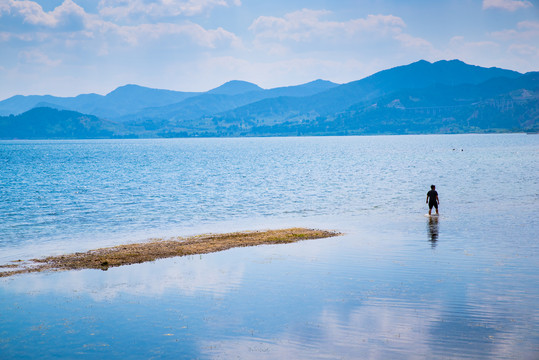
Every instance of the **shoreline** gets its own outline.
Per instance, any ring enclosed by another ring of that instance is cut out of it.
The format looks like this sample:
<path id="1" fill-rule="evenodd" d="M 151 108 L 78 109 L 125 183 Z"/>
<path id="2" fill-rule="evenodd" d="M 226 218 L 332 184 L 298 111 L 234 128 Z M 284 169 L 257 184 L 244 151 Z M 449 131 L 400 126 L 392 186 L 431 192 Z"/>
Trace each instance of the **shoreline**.
<path id="1" fill-rule="evenodd" d="M 148 242 L 122 245 L 63 255 L 52 256 L 24 261 L 13 261 L 8 264 L 0 264 L 0 277 L 6 277 L 19 274 L 48 271 L 60 271 L 90 269 L 108 270 L 108 268 L 147 262 L 165 258 L 212 253 L 227 250 L 232 248 L 254 246 L 268 244 L 285 244 L 306 240 L 327 238 L 341 235 L 340 232 L 302 228 L 291 228 L 287 229 L 258 231 L 249 231 L 218 234 L 209 234 L 186 237 L 180 237 L 168 239 L 153 239 Z M 2 271 L 5 269 L 12 269 L 14 270 Z"/>

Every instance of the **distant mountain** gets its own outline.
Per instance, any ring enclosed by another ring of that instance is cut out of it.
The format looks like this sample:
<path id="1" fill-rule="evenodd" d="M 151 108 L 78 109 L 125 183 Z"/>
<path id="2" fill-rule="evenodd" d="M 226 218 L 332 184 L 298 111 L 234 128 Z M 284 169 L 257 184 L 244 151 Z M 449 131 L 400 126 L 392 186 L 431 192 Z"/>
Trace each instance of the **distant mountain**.
<path id="1" fill-rule="evenodd" d="M 291 97 L 304 97 L 314 95 L 339 86 L 340 85 L 326 80 L 319 79 L 314 81 L 300 85 L 284 87 L 280 87 L 266 90 L 267 94 L 266 98 L 272 98 L 288 96 Z"/>
<path id="2" fill-rule="evenodd" d="M 96 94 L 84 94 L 73 97 L 57 97 L 48 95 L 40 96 L 35 95 L 27 96 L 17 95 L 0 102 L 0 115 L 16 115 L 29 110 L 42 104 L 46 104 L 51 107 L 70 110 L 90 114 L 104 118 L 112 119 L 139 111 L 144 108 L 152 106 L 162 106 L 182 101 L 192 96 L 198 95 L 198 93 L 182 92 L 147 88 L 136 85 L 126 85 L 116 89 L 108 94 L 104 96 Z"/>
<path id="3" fill-rule="evenodd" d="M 204 93 L 174 91 L 148 88 L 136 85 L 126 85 L 118 88 L 104 96 L 96 94 L 84 94 L 73 97 L 57 97 L 49 95 L 40 96 L 36 95 L 25 96 L 17 95 L 0 102 L 0 115 L 17 115 L 36 107 L 49 107 L 64 110 L 70 110 L 93 115 L 107 119 L 124 121 L 133 120 L 138 121 L 149 118 L 162 120 L 163 118 L 171 120 L 180 117 L 191 119 L 191 118 L 221 112 L 265 98 L 281 96 L 307 96 L 323 91 L 338 85 L 328 81 L 318 80 L 313 82 L 296 86 L 284 87 L 265 90 L 254 84 L 243 81 L 230 81 L 216 88 Z M 198 96 L 202 97 L 179 105 L 184 101 Z M 219 105 L 212 103 L 218 98 Z M 178 114 L 185 114 L 185 116 L 178 116 Z M 230 99 L 229 103 L 224 99 Z M 192 105 L 196 104 L 196 110 Z"/>
<path id="4" fill-rule="evenodd" d="M 176 123 L 188 120 L 192 121 L 204 116 L 208 116 L 239 107 L 261 98 L 263 92 L 250 92 L 245 94 L 230 95 L 207 93 L 189 98 L 181 102 L 161 107 L 147 108 L 136 113 L 127 115 L 118 119 L 119 121 L 127 123 L 133 123 L 150 120 L 155 120 L 159 121 L 164 120 Z"/>
<path id="5" fill-rule="evenodd" d="M 469 84 L 455 86 L 437 85 L 421 89 L 404 90 L 387 95 L 370 102 L 358 103 L 335 117 L 332 124 L 338 128 L 374 133 L 444 133 L 514 131 L 537 131 L 539 127 L 539 72 L 531 72 L 514 79 L 502 78 L 494 78 L 477 85 Z"/>
<path id="6" fill-rule="evenodd" d="M 192 93 L 153 89 L 132 85 L 123 86 L 106 95 L 86 94 L 71 98 L 59 98 L 51 96 L 16 96 L 0 102 L 0 112 L 31 108 L 27 112 L 14 116 L 0 117 L 0 138 L 78 138 L 101 137 L 178 137 L 201 136 L 274 136 L 297 135 L 386 134 L 539 131 L 539 71 L 523 74 L 514 71 L 469 65 L 457 60 L 431 62 L 423 61 L 382 71 L 360 80 L 341 85 L 321 80 L 295 86 L 266 89 L 245 81 L 231 81 L 205 93 Z M 73 108 L 87 110 L 74 112 Z"/>
<path id="7" fill-rule="evenodd" d="M 308 120 L 298 121 L 289 120 L 273 124 L 269 123 L 255 122 L 243 118 L 242 122 L 251 124 L 250 135 L 265 135 L 278 134 L 282 135 L 305 134 L 317 135 L 340 134 L 408 134 L 437 133 L 503 132 L 514 131 L 522 131 L 535 132 L 539 131 L 539 72 L 531 72 L 514 79 L 504 78 L 494 78 L 480 84 L 465 84 L 453 86 L 437 84 L 425 88 L 401 90 L 369 100 L 359 102 L 341 112 L 327 116 L 320 116 Z M 223 132 L 227 129 L 238 131 L 237 119 L 225 119 L 219 123 Z"/>
<path id="8" fill-rule="evenodd" d="M 319 79 L 311 82 L 299 85 L 285 87 L 281 87 L 269 89 L 261 89 L 258 85 L 243 81 L 230 81 L 218 87 L 207 92 L 207 94 L 238 95 L 255 92 L 264 92 L 263 98 L 267 98 L 283 96 L 294 96 L 299 97 L 312 95 L 335 87 L 340 85 L 329 81 Z"/>
<path id="9" fill-rule="evenodd" d="M 199 119 L 230 110 L 265 99 L 283 97 L 303 97 L 313 95 L 338 86 L 339 85 L 329 81 L 317 80 L 301 85 L 275 88 L 266 90 L 260 88 L 256 85 L 244 82 L 229 82 L 217 88 L 196 96 L 190 97 L 181 102 L 159 107 L 146 108 L 138 112 L 127 115 L 117 119 L 118 121 L 130 123 L 136 123 L 152 121 L 161 121 L 166 120 L 179 124 Z M 255 89 L 250 92 L 249 89 Z"/>
<path id="10" fill-rule="evenodd" d="M 251 83 L 243 81 L 234 80 L 226 83 L 218 87 L 207 92 L 209 94 L 233 95 L 237 95 L 242 94 L 249 92 L 256 91 L 264 91 L 258 85 Z"/>
<path id="11" fill-rule="evenodd" d="M 149 88 L 136 85 L 126 85 L 116 89 L 105 96 L 105 98 L 109 104 L 121 107 L 131 107 L 130 113 L 133 111 L 133 105 L 136 109 L 145 108 L 151 106 L 162 106 L 182 101 L 190 97 L 198 95 L 198 93 L 192 92 L 183 92 L 167 90 Z"/>
<path id="12" fill-rule="evenodd" d="M 437 84 L 451 85 L 470 84 L 477 84 L 493 78 L 502 77 L 513 79 L 522 75 L 518 72 L 496 68 L 484 68 L 466 64 L 457 60 L 432 63 L 422 60 L 411 64 L 382 71 L 363 79 L 338 86 L 299 100 L 278 98 L 268 99 L 236 109 L 222 115 L 221 119 L 234 120 L 256 118 L 258 122 L 269 122 L 291 120 L 295 119 L 299 121 L 334 114 L 345 110 L 359 101 L 367 101 L 399 90 L 423 88 Z"/>
<path id="13" fill-rule="evenodd" d="M 0 117 L 0 139 L 72 139 L 95 138 L 108 138 L 120 136 L 122 129 L 120 125 L 90 115 L 86 115 L 71 111 L 65 111 L 44 107 L 32 109 L 22 114 L 15 116 Z"/>
<path id="14" fill-rule="evenodd" d="M 58 104 L 58 102 L 63 102 L 67 98 L 60 98 L 49 95 L 32 95 L 26 96 L 20 95 L 16 95 L 0 102 L 0 115 L 17 115 L 27 111 L 35 107 L 39 107 L 39 104 L 45 104 L 49 107 L 54 107 L 58 106 L 63 108 L 63 106 Z M 98 97 L 100 95 L 92 94 Z"/>

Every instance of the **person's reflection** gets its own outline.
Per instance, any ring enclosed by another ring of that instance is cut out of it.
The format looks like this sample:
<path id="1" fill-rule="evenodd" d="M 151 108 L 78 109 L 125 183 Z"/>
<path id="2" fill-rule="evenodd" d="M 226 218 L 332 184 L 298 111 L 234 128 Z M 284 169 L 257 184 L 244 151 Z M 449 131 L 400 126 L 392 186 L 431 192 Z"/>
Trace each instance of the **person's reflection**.
<path id="1" fill-rule="evenodd" d="M 428 229 L 429 241 L 431 244 L 432 248 L 436 247 L 438 239 L 439 233 L 438 221 L 438 217 L 436 216 L 432 216 L 434 217 L 429 217 L 428 224 Z"/>

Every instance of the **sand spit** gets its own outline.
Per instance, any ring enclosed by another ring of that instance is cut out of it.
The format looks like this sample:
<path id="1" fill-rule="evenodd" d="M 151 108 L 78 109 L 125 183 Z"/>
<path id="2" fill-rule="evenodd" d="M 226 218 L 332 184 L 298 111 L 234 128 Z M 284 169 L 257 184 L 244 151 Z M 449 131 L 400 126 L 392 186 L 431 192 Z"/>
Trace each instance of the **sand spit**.
<path id="1" fill-rule="evenodd" d="M 16 261 L 10 264 L 0 266 L 0 278 L 17 274 L 47 271 L 59 271 L 81 269 L 97 269 L 106 270 L 111 267 L 147 262 L 162 258 L 211 253 L 225 250 L 236 247 L 242 247 L 266 244 L 280 244 L 291 243 L 303 240 L 326 238 L 341 235 L 337 232 L 302 228 L 291 228 L 290 229 L 259 231 L 251 231 L 220 234 L 209 234 L 183 238 L 181 237 L 169 239 L 153 239 L 148 242 L 124 245 L 87 251 L 87 252 L 48 257 L 39 259 L 33 259 L 27 262 Z M 1 271 L 8 268 L 13 270 Z"/>

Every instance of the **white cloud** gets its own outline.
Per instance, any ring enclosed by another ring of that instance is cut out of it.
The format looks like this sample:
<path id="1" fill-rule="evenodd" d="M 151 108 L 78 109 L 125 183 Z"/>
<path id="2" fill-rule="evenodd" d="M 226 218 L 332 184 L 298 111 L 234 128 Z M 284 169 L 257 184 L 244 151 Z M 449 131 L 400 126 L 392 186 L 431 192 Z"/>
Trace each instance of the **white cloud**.
<path id="1" fill-rule="evenodd" d="M 197 24 L 191 23 L 182 24 L 160 23 L 155 24 L 144 24 L 133 26 L 111 26 L 109 31 L 118 35 L 131 45 L 136 45 L 143 41 L 145 42 L 171 36 L 186 38 L 190 40 L 196 45 L 205 48 L 215 48 L 221 46 L 241 47 L 241 41 L 236 35 L 221 28 L 213 29 L 208 30 Z"/>
<path id="2" fill-rule="evenodd" d="M 490 35 L 494 38 L 500 40 L 506 40 L 531 41 L 535 43 L 535 44 L 539 44 L 539 21 L 523 21 L 518 23 L 516 29 L 507 29 L 500 31 L 492 32 Z"/>
<path id="3" fill-rule="evenodd" d="M 455 36 L 450 39 L 449 43 L 446 49 L 441 52 L 441 58 L 456 58 L 472 64 L 478 64 L 484 66 L 494 66 L 493 62 L 485 63 L 485 58 L 492 59 L 496 59 L 500 57 L 502 52 L 502 46 L 496 42 L 490 41 L 470 41 L 462 36 Z"/>
<path id="4" fill-rule="evenodd" d="M 16 292 L 27 292 L 30 288 L 33 293 L 47 293 L 51 292 L 64 293 L 86 293 L 96 301 L 108 301 L 124 294 L 134 294 L 138 296 L 159 296 L 169 291 L 179 292 L 189 296 L 210 290 L 217 296 L 222 296 L 231 291 L 242 283 L 244 275 L 244 265 L 232 262 L 219 263 L 215 260 L 215 256 L 210 255 L 202 257 L 188 257 L 164 259 L 152 262 L 112 268 L 105 272 L 93 270 L 74 271 L 59 273 L 47 273 L 31 274 L 27 276 L 24 282 L 14 281 L 10 284 L 10 289 Z M 157 277 L 161 281 L 154 281 Z"/>
<path id="5" fill-rule="evenodd" d="M 500 45 L 495 42 L 489 41 L 468 41 L 462 36 L 455 36 L 450 39 L 450 49 L 457 49 L 461 50 L 463 49 L 474 50 L 479 52 L 483 52 L 494 49 L 498 49 Z"/>
<path id="6" fill-rule="evenodd" d="M 141 16 L 139 15 L 154 17 L 166 17 L 183 15 L 186 16 L 191 16 L 199 14 L 218 6 L 226 7 L 231 5 L 240 6 L 242 1 L 237 0 L 233 1 L 227 0 L 157 0 L 153 1 L 141 0 L 101 0 L 99 4 L 99 11 L 102 16 L 110 17 L 118 19 L 129 17 L 134 15 Z"/>
<path id="7" fill-rule="evenodd" d="M 31 41 L 35 39 L 37 37 L 33 34 L 23 33 L 19 34 L 8 32 L 0 32 L 0 42 L 4 42 L 12 40 L 12 39 L 16 39 L 22 41 Z"/>
<path id="8" fill-rule="evenodd" d="M 62 4 L 51 11 L 47 12 L 37 3 L 33 1 L 12 1 L 8 3 L 2 1 L 0 10 L 9 14 L 9 16 L 22 18 L 25 30 L 17 32 L 0 32 L 0 41 L 8 41 L 14 39 L 26 41 L 44 41 L 59 42 L 64 41 L 64 46 L 73 46 L 78 42 L 88 43 L 93 41 L 103 43 L 99 46 L 102 50 L 106 44 L 118 41 L 128 45 L 135 46 L 144 42 L 173 37 L 175 42 L 186 40 L 199 47 L 212 49 L 224 46 L 241 47 L 241 40 L 234 34 L 220 27 L 216 29 L 206 29 L 199 25 L 189 22 L 181 24 L 175 23 L 145 23 L 133 25 L 120 25 L 111 21 L 103 20 L 99 15 L 86 13 L 84 9 L 76 4 L 71 0 L 65 0 Z M 192 1 L 182 3 L 192 7 L 201 6 L 221 1 Z M 178 2 L 163 0 L 158 4 L 162 6 Z M 28 28 L 29 25 L 39 27 L 38 31 Z"/>
<path id="9" fill-rule="evenodd" d="M 521 21 L 523 22 L 520 22 L 516 25 L 521 29 L 525 29 L 539 31 L 539 21 Z"/>
<path id="10" fill-rule="evenodd" d="M 432 49 L 432 44 L 426 40 L 418 37 L 414 37 L 408 34 L 404 33 L 400 33 L 394 36 L 394 38 L 399 41 L 400 41 L 401 45 L 407 48 L 417 48 Z"/>
<path id="11" fill-rule="evenodd" d="M 418 310 L 413 308 L 390 306 L 384 303 L 372 304 L 368 301 L 365 305 L 355 308 L 348 312 L 337 311 L 328 307 L 305 325 L 287 324 L 284 330 L 271 335 L 271 340 L 262 337 L 254 336 L 219 341 L 203 340 L 199 346 L 208 358 L 274 359 L 287 359 L 336 358 L 335 354 L 346 354 L 342 358 L 387 359 L 395 357 L 409 359 L 421 359 L 433 352 L 434 337 L 433 330 L 438 322 L 443 320 L 442 308 L 441 304 L 431 304 L 429 308 Z M 314 333 L 316 338 L 316 343 L 312 343 Z M 377 346 L 373 344 L 384 344 L 385 346 Z"/>
<path id="12" fill-rule="evenodd" d="M 10 1 L 12 0 L 0 0 L 0 15 L 4 12 L 9 13 L 10 9 Z"/>
<path id="13" fill-rule="evenodd" d="M 54 60 L 50 59 L 47 55 L 40 51 L 36 49 L 26 50 L 19 52 L 19 58 L 22 62 L 27 63 L 40 65 L 53 66 L 57 66 L 61 64 L 61 60 Z"/>
<path id="14" fill-rule="evenodd" d="M 539 59 L 539 47 L 534 46 L 525 44 L 514 44 L 509 46 L 509 52 L 510 52 L 518 56 L 533 57 L 537 59 Z"/>
<path id="15" fill-rule="evenodd" d="M 521 25 L 520 29 L 515 29 L 507 30 L 490 34 L 493 40 L 471 41 L 462 36 L 456 36 L 451 39 L 446 49 L 442 53 L 441 58 L 457 58 L 469 63 L 488 67 L 493 66 L 517 70 L 521 72 L 532 71 L 537 71 L 537 65 L 539 62 L 539 43 L 533 39 L 539 39 L 539 32 L 535 33 L 535 38 L 530 32 L 533 26 L 527 23 Z"/>
<path id="16" fill-rule="evenodd" d="M 530 1 L 524 0 L 483 0 L 483 9 L 493 8 L 497 8 L 509 11 L 515 11 L 519 9 L 525 9 L 523 8 L 533 7 L 533 5 Z"/>
<path id="17" fill-rule="evenodd" d="M 17 1 L 11 0 L 8 5 L 9 7 L 8 11 L 12 14 L 22 16 L 24 22 L 29 24 L 53 28 L 62 27 L 69 27 L 71 30 L 74 27 L 82 27 L 87 15 L 83 9 L 71 0 L 66 0 L 52 11 L 46 13 L 39 4 L 33 1 L 23 0 L 25 1 Z"/>
<path id="18" fill-rule="evenodd" d="M 52 27 L 56 25 L 58 21 L 49 13 L 44 12 L 42 7 L 37 3 L 33 1 L 10 1 L 9 5 L 9 12 L 17 14 L 23 17 L 23 21 L 35 25 L 42 25 Z"/>
<path id="19" fill-rule="evenodd" d="M 322 23 L 319 21 L 319 17 L 330 12 L 323 10 L 319 11 L 305 9 L 287 14 L 282 18 L 267 16 L 260 16 L 252 23 L 249 29 L 255 33 L 257 37 L 271 38 L 279 40 L 291 39 L 297 41 L 307 40 L 320 33 L 327 32 L 332 24 L 328 22 Z"/>
<path id="20" fill-rule="evenodd" d="M 330 39 L 344 36 L 348 38 L 375 32 L 379 34 L 391 34 L 400 33 L 402 28 L 406 26 L 404 22 L 401 18 L 390 15 L 369 15 L 365 18 L 361 19 L 356 19 L 343 22 L 330 21 L 322 20 L 321 17 L 332 13 L 326 10 L 316 10 L 304 9 L 287 14 L 280 18 L 279 17 L 261 16 L 256 19 L 249 28 L 259 38 L 273 39 L 278 41 L 291 40 L 298 42 L 313 41 L 317 41 L 321 39 Z"/>
<path id="21" fill-rule="evenodd" d="M 350 21 L 351 26 L 347 29 L 353 34 L 360 32 L 381 31 L 392 34 L 395 33 L 400 33 L 406 26 L 405 21 L 398 17 L 391 15 L 369 15 L 364 19 L 357 19 Z"/>
<path id="22" fill-rule="evenodd" d="M 320 10 L 302 9 L 302 10 L 286 14 L 282 17 L 261 16 L 256 19 L 249 28 L 255 35 L 254 45 L 270 54 L 286 54 L 288 47 L 298 51 L 297 44 L 309 45 L 316 49 L 337 47 L 352 48 L 361 43 L 380 41 L 382 45 L 395 41 L 404 48 L 414 48 L 431 49 L 432 45 L 427 40 L 413 36 L 404 32 L 406 24 L 402 18 L 391 15 L 369 15 L 364 18 L 353 19 L 346 21 L 331 21 L 323 18 L 333 13 L 326 10 Z"/>
<path id="23" fill-rule="evenodd" d="M 491 38 L 499 44 L 499 46 L 504 48 L 505 53 L 502 57 L 498 57 L 499 61 L 498 66 L 505 66 L 509 68 L 515 68 L 515 64 L 523 71 L 537 71 L 537 64 L 539 64 L 539 21 L 528 21 L 520 21 L 515 28 L 496 31 L 489 34 Z"/>

